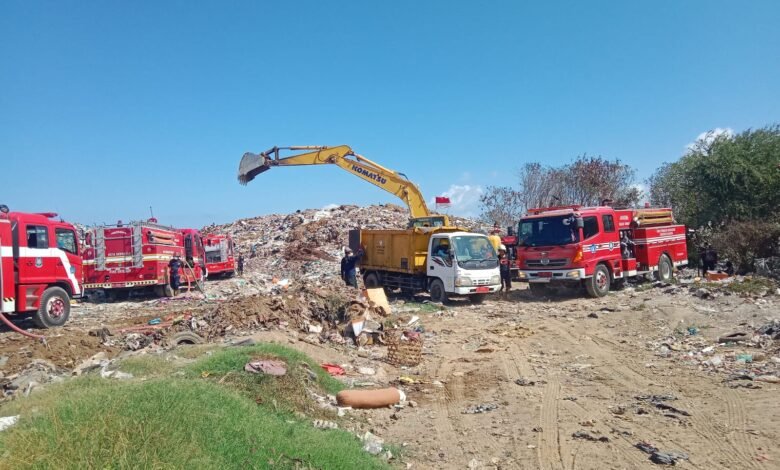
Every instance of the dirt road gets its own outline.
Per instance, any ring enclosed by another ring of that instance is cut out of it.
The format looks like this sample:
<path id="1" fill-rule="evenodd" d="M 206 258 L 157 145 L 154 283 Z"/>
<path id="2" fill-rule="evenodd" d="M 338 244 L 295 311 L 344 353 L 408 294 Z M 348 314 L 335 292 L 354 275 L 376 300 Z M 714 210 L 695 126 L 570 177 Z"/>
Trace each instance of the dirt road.
<path id="1" fill-rule="evenodd" d="M 636 294 L 633 298 L 626 294 L 600 301 L 574 298 L 545 302 L 531 299 L 525 292 L 518 292 L 512 302 L 487 302 L 479 307 L 455 306 L 446 315 L 426 317 L 425 328 L 435 334 L 418 377 L 424 384 L 412 386 L 409 395 L 419 406 L 401 410 L 394 419 L 373 418 L 385 440 L 407 444 L 408 458 L 420 468 L 626 469 L 655 467 L 648 455 L 633 446 L 644 440 L 667 452 L 686 452 L 690 460 L 677 462 L 683 468 L 718 469 L 778 469 L 780 456 L 773 448 L 780 430 L 780 409 L 777 405 L 778 385 L 764 384 L 761 389 L 729 388 L 723 383 L 724 374 L 710 373 L 658 356 L 648 342 L 681 325 L 698 324 L 712 338 L 742 322 L 761 321 L 764 316 L 772 316 L 771 305 L 764 309 L 738 298 L 725 299 L 716 304 L 724 312 L 704 314 L 694 308 L 700 299 Z M 643 395 L 672 395 L 664 403 L 677 411 L 658 409 L 654 401 L 634 398 Z M 469 406 L 496 403 L 496 410 L 475 414 L 464 413 Z M 573 438 L 580 431 L 590 434 L 596 441 Z M 535 383 L 518 386 L 517 378 Z M 617 306 L 620 312 L 602 311 Z"/>

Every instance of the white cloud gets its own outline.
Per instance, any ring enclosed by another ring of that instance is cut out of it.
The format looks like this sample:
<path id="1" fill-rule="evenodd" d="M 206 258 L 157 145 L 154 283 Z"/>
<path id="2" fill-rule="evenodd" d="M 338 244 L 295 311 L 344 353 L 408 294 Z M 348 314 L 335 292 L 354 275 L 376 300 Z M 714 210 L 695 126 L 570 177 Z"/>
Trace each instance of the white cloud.
<path id="1" fill-rule="evenodd" d="M 735 134 L 734 130 L 730 128 L 722 128 L 718 127 L 709 131 L 700 133 L 697 137 L 696 140 L 686 145 L 686 150 L 693 150 L 702 147 L 709 147 L 716 138 L 723 136 L 730 138 L 734 136 Z"/>
<path id="2" fill-rule="evenodd" d="M 476 217 L 479 212 L 479 200 L 484 191 L 482 187 L 478 185 L 463 185 L 453 184 L 445 191 L 440 196 L 450 197 L 451 205 L 445 212 L 457 215 L 471 217 Z M 430 200 L 432 207 L 435 207 L 435 199 Z"/>

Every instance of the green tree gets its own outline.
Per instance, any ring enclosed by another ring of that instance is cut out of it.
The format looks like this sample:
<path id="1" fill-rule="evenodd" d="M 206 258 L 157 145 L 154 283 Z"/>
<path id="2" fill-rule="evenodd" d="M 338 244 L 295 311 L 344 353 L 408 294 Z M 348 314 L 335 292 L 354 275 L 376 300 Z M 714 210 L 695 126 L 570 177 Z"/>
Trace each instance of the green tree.
<path id="1" fill-rule="evenodd" d="M 727 221 L 776 220 L 780 206 L 780 126 L 773 125 L 757 130 L 747 130 L 734 136 L 724 135 L 696 143 L 679 161 L 661 166 L 649 180 L 651 203 L 659 205 L 669 205 L 675 210 L 678 220 L 692 227 L 699 227 L 709 224 L 716 226 Z"/>

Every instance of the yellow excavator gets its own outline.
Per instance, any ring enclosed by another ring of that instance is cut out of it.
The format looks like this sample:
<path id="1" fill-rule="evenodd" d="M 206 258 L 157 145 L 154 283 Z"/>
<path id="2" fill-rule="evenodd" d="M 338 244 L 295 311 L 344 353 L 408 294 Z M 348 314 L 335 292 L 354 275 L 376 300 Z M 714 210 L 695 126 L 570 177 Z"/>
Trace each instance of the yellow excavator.
<path id="1" fill-rule="evenodd" d="M 410 210 L 409 228 L 420 227 L 450 227 L 450 222 L 447 216 L 430 213 L 424 198 L 418 187 L 403 174 L 386 168 L 354 152 L 348 145 L 332 146 L 306 146 L 274 147 L 259 154 L 245 152 L 239 166 L 238 179 L 241 184 L 245 185 L 257 176 L 275 166 L 295 166 L 333 164 L 350 173 L 402 199 Z M 281 151 L 305 151 L 307 152 L 281 157 Z"/>

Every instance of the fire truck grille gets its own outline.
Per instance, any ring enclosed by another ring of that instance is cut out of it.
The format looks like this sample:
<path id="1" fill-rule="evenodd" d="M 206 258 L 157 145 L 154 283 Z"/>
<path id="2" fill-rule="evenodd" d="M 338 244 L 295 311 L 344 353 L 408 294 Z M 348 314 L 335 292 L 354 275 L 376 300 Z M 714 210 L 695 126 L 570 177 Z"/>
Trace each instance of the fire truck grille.
<path id="1" fill-rule="evenodd" d="M 526 266 L 529 268 L 549 268 L 562 267 L 567 265 L 568 260 L 564 258 L 565 259 L 530 259 L 526 260 Z"/>

